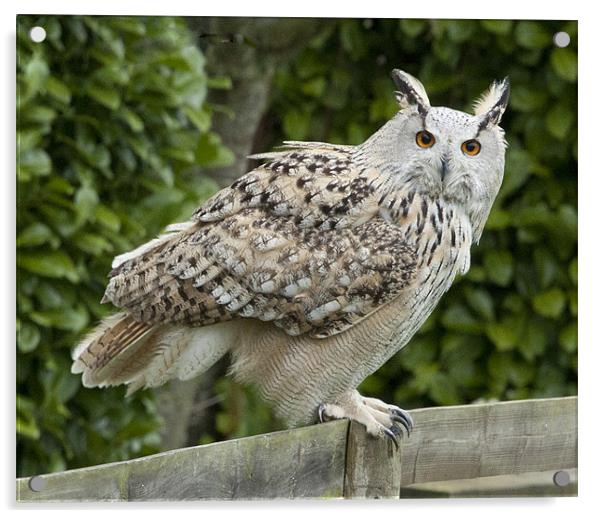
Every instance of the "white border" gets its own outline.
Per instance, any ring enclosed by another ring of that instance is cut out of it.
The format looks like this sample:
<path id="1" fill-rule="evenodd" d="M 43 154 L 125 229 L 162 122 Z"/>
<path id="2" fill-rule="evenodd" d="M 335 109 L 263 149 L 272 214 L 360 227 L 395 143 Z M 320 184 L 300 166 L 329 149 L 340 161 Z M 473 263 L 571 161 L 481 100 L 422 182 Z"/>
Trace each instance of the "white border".
<path id="1" fill-rule="evenodd" d="M 508 0 L 488 4 L 484 2 L 431 0 L 427 2 L 375 1 L 366 2 L 284 1 L 220 2 L 172 0 L 152 3 L 147 0 L 129 0 L 117 2 L 108 0 L 22 0 L 17 3 L 4 2 L 0 4 L 4 65 L 2 89 L 3 122 L 1 126 L 0 151 L 4 164 L 2 175 L 2 212 L 4 250 L 1 254 L 3 266 L 2 273 L 10 281 L 2 299 L 5 338 L 4 381 L 1 386 L 8 391 L 2 399 L 5 419 L 2 428 L 3 444 L 6 448 L 1 472 L 6 506 L 12 512 L 15 508 L 44 510 L 47 515 L 58 516 L 68 509 L 86 509 L 86 513 L 106 513 L 108 508 L 119 514 L 143 509 L 145 513 L 161 515 L 169 508 L 177 508 L 177 513 L 211 513 L 222 510 L 262 517 L 276 513 L 297 516 L 308 513 L 341 512 L 357 516 L 375 506 L 371 513 L 431 513 L 451 517 L 506 517 L 508 513 L 545 511 L 546 516 L 566 516 L 567 511 L 583 512 L 591 505 L 594 509 L 602 465 L 599 453 L 600 389 L 597 382 L 602 364 L 595 326 L 600 293 L 598 244 L 601 236 L 598 198 L 602 168 L 600 161 L 601 138 L 599 129 L 600 111 L 600 19 L 592 6 L 596 3 L 575 1 L 558 3 Z M 582 347 L 580 351 L 579 374 L 580 442 L 579 497 L 560 499 L 511 499 L 380 502 L 286 502 L 108 505 L 91 504 L 69 505 L 14 506 L 14 366 L 15 211 L 14 207 L 15 125 L 15 15 L 27 13 L 78 14 L 107 14 L 225 16 L 377 17 L 557 19 L 579 19 L 579 222 L 580 274 L 581 283 L 579 328 Z"/>

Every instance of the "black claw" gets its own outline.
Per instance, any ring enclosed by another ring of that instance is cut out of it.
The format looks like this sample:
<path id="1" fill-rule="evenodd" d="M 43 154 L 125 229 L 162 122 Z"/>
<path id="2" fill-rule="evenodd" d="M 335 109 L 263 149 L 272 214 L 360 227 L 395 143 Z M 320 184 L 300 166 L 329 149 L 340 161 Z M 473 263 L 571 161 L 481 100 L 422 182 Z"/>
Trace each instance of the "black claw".
<path id="1" fill-rule="evenodd" d="M 324 423 L 325 422 L 324 415 L 325 410 L 325 406 L 322 402 L 318 407 L 317 411 L 318 413 L 318 418 L 320 423 Z"/>
<path id="2" fill-rule="evenodd" d="M 403 431 L 395 422 L 393 425 L 389 427 L 389 430 L 395 434 L 397 436 L 399 436 L 403 438 Z"/>
<path id="3" fill-rule="evenodd" d="M 384 427 L 384 432 L 393 442 L 397 451 L 399 448 L 399 444 L 396 436 L 394 432 L 389 429 L 385 428 Z"/>
<path id="4" fill-rule="evenodd" d="M 405 418 L 401 417 L 396 414 L 391 415 L 391 420 L 402 425 L 407 432 L 408 438 L 410 435 L 411 427 Z M 398 428 L 400 432 L 402 432 L 401 428 L 397 427 Z"/>
<path id="5" fill-rule="evenodd" d="M 395 408 L 391 410 L 391 414 L 393 415 L 392 419 L 398 422 L 403 422 L 405 427 L 408 431 L 408 435 L 413 428 L 414 424 L 413 420 L 410 414 L 404 410 Z"/>

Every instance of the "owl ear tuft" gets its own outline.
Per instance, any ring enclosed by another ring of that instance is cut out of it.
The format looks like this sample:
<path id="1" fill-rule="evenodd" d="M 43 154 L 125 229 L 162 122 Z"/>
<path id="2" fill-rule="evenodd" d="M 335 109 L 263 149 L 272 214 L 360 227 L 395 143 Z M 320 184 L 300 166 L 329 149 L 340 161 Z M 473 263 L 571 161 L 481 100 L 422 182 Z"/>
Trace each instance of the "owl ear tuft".
<path id="1" fill-rule="evenodd" d="M 483 120 L 481 126 L 498 125 L 508 104 L 510 89 L 510 84 L 508 76 L 501 81 L 494 81 L 489 87 L 474 104 L 474 112 L 476 116 L 481 116 Z"/>
<path id="2" fill-rule="evenodd" d="M 398 69 L 392 70 L 392 77 L 397 89 L 395 93 L 398 102 L 402 111 L 410 108 L 414 108 L 424 117 L 430 107 L 430 103 L 424 87 L 420 81 L 411 75 Z"/>

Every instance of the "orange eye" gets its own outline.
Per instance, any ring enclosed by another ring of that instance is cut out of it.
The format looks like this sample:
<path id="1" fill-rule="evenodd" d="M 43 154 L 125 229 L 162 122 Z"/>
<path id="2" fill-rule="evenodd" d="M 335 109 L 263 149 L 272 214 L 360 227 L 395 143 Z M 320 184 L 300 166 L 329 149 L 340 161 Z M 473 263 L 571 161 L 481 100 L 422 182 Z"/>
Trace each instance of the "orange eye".
<path id="1" fill-rule="evenodd" d="M 475 156 L 479 153 L 481 149 L 481 144 L 476 140 L 472 139 L 464 142 L 461 146 L 463 153 L 469 156 Z"/>
<path id="2" fill-rule="evenodd" d="M 416 142 L 418 146 L 424 149 L 430 148 L 434 145 L 435 141 L 435 137 L 429 132 L 425 130 L 421 130 L 416 135 Z"/>

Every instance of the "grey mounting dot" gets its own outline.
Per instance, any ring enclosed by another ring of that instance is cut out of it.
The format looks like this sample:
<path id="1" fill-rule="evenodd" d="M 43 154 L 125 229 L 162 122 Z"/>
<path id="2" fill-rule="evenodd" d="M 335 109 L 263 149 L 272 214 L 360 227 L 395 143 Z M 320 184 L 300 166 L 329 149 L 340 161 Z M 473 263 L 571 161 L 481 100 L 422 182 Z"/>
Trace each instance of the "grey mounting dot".
<path id="1" fill-rule="evenodd" d="M 30 39 L 36 43 L 40 43 L 44 41 L 46 37 L 46 32 L 44 28 L 39 26 L 34 26 L 30 31 L 29 33 Z"/>
<path id="2" fill-rule="evenodd" d="M 32 476 L 29 480 L 28 484 L 31 490 L 35 492 L 37 492 L 41 491 L 45 488 L 46 484 L 46 480 L 40 476 Z"/>
<path id="3" fill-rule="evenodd" d="M 571 39 L 568 33 L 562 31 L 555 34 L 554 33 L 553 40 L 555 45 L 560 48 L 564 48 L 568 46 L 570 43 L 570 39 Z"/>
<path id="4" fill-rule="evenodd" d="M 563 487 L 567 486 L 570 482 L 570 478 L 569 474 L 565 471 L 557 471 L 553 476 L 553 481 L 556 486 Z"/>

